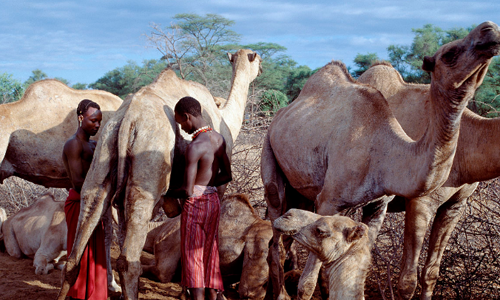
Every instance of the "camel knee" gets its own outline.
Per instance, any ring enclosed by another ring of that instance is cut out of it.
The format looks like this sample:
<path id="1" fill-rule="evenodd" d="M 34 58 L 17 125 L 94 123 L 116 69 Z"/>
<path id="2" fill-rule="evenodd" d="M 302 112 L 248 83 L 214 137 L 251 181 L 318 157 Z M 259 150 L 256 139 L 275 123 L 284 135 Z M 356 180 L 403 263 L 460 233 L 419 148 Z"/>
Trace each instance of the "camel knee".
<path id="1" fill-rule="evenodd" d="M 422 291 L 421 299 L 429 299 L 432 297 L 432 293 L 435 287 L 437 280 L 439 276 L 439 266 L 432 266 L 423 270 L 421 279 Z"/>
<path id="2" fill-rule="evenodd" d="M 126 259 L 125 256 L 121 255 L 120 255 L 116 261 L 116 267 L 119 273 L 127 272 L 128 270 L 128 264 Z"/>
<path id="3" fill-rule="evenodd" d="M 272 182 L 265 185 L 265 191 L 266 197 L 270 205 L 275 208 L 279 208 L 281 204 L 281 203 L 279 195 L 278 187 L 276 183 Z"/>
<path id="4" fill-rule="evenodd" d="M 399 280 L 398 287 L 399 294 L 402 299 L 410 299 L 412 298 L 417 285 L 417 275 L 416 271 L 411 273 L 405 273 L 407 274 L 402 273 Z"/>

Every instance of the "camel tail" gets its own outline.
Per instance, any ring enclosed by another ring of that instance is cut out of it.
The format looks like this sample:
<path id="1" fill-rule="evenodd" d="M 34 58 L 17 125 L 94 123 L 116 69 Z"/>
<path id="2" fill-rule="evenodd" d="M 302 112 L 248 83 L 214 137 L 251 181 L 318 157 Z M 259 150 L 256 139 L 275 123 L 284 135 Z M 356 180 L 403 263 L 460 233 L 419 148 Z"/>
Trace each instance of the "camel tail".
<path id="1" fill-rule="evenodd" d="M 128 177 L 128 173 L 130 166 L 131 159 L 129 155 L 129 150 L 135 138 L 135 126 L 132 121 L 125 117 L 122 121 L 119 128 L 116 143 L 117 154 L 115 168 L 116 166 L 116 187 L 112 202 L 115 207 L 123 204 L 124 195 Z"/>

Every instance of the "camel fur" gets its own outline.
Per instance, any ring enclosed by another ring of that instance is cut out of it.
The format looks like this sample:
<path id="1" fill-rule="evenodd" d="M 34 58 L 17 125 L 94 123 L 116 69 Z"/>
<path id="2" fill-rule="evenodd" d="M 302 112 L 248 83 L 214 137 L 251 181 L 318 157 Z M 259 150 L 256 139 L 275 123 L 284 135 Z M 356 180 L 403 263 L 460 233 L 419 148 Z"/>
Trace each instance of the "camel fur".
<path id="1" fill-rule="evenodd" d="M 500 118 L 488 119 L 477 115 L 466 108 L 460 122 L 460 132 L 455 156 L 449 176 L 443 185 L 428 195 L 417 197 L 396 197 L 389 205 L 389 210 L 406 210 L 405 240 L 401 273 L 398 286 L 400 296 L 404 299 L 411 299 L 417 286 L 417 265 L 427 228 L 432 221 L 427 259 L 422 270 L 421 281 L 422 288 L 421 299 L 431 299 L 433 290 L 439 275 L 439 266 L 448 240 L 464 209 L 466 200 L 476 188 L 479 182 L 500 176 L 500 167 L 496 144 L 500 137 Z M 409 84 L 404 81 L 399 73 L 387 62 L 373 66 L 359 77 L 359 81 L 371 85 L 380 91 L 387 100 L 392 111 L 406 133 L 413 139 L 419 139 L 431 122 L 428 112 L 432 84 Z M 490 21 L 477 26 L 476 31 L 480 30 L 482 34 L 496 36 L 488 47 L 481 51 L 492 51 L 485 57 L 483 65 L 478 66 L 485 74 L 492 54 L 498 55 L 498 26 Z M 475 45 L 486 44 L 480 40 L 474 40 Z M 478 87 L 481 83 L 482 77 L 475 82 Z"/>
<path id="2" fill-rule="evenodd" d="M 127 98 L 104 128 L 96 148 L 93 161 L 82 189 L 82 207 L 74 248 L 63 271 L 64 280 L 58 299 L 64 299 L 70 286 L 75 280 L 78 270 L 78 264 L 85 245 L 102 214 L 113 203 L 118 209 L 121 253 L 117 262 L 124 299 L 138 299 L 138 278 L 141 273 L 140 257 L 147 234 L 147 225 L 151 217 L 155 204 L 170 186 L 180 185 L 183 177 L 183 153 L 191 138 L 181 130 L 175 122 L 173 109 L 178 100 L 185 96 L 195 97 L 201 104 L 203 116 L 209 125 L 224 136 L 229 156 L 232 151 L 232 147 L 241 127 L 250 83 L 257 77 L 261 69 L 260 65 L 261 59 L 256 53 L 244 49 L 228 55 L 233 68 L 232 87 L 227 101 L 222 108 L 218 109 L 210 92 L 200 84 L 179 79 L 172 70 L 164 70 L 153 83 Z M 221 195 L 226 187 L 222 187 L 218 190 Z"/>
<path id="3" fill-rule="evenodd" d="M 320 215 L 334 215 L 347 208 L 363 207 L 363 222 L 369 226 L 369 233 L 371 244 L 375 240 L 386 213 L 387 204 L 395 195 L 412 198 L 425 196 L 439 187 L 447 180 L 452 164 L 458 140 L 460 119 L 466 105 L 482 81 L 492 56 L 496 54 L 500 46 L 496 29 L 486 31 L 484 26 L 478 26 L 466 38 L 443 45 L 433 56 L 424 58 L 423 69 L 431 73 L 432 80 L 427 111 L 429 124 L 421 138 L 415 141 L 405 133 L 392 113 L 384 96 L 373 87 L 356 82 L 349 74 L 342 63 L 332 62 L 310 77 L 298 98 L 289 106 L 280 110 L 270 125 L 263 147 L 261 169 L 270 218 L 273 222 L 288 209 L 302 203 L 313 203 Z M 310 253 L 299 288 L 299 299 L 309 299 L 322 262 Z M 288 298 L 283 288 L 283 271 L 279 264 L 278 249 L 280 234 L 274 231 L 272 252 L 273 257 L 272 274 L 274 297 L 283 300 Z M 407 221 L 417 216 L 407 212 Z"/>
<path id="4" fill-rule="evenodd" d="M 287 213 L 277 219 L 273 223 L 274 228 L 284 234 L 290 236 L 317 256 L 325 265 L 329 286 L 329 300 L 356 299 L 360 300 L 364 299 L 364 290 L 365 280 L 371 259 L 370 250 L 370 244 L 368 236 L 368 228 L 365 224 L 354 221 L 347 217 L 337 215 L 333 216 L 322 216 L 308 211 L 297 209 L 290 209 Z"/>
<path id="5" fill-rule="evenodd" d="M 236 194 L 224 197 L 221 205 L 219 231 L 219 246 L 220 266 L 224 284 L 229 285 L 239 281 L 239 295 L 241 299 L 251 299 L 260 300 L 264 299 L 268 277 L 268 269 L 267 258 L 269 249 L 268 244 L 272 237 L 272 228 L 270 222 L 262 220 L 254 210 L 250 203 L 247 195 L 241 194 Z M 155 265 L 142 267 L 145 273 L 152 273 L 163 283 L 171 281 L 175 273 L 179 271 L 180 261 L 180 216 L 161 222 L 150 222 L 155 224 L 151 224 L 144 250 L 155 254 Z"/>

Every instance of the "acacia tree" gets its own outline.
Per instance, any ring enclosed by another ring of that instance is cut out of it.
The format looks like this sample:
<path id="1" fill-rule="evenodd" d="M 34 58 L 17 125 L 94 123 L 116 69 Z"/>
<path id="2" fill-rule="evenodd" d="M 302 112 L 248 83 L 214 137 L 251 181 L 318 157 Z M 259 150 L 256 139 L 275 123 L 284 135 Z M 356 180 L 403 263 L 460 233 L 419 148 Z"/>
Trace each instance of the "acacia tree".
<path id="1" fill-rule="evenodd" d="M 179 71 L 179 74 L 184 80 L 190 76 L 198 76 L 205 85 L 209 85 L 208 71 L 215 64 L 219 63 L 221 59 L 221 46 L 238 42 L 241 36 L 229 28 L 234 25 L 234 21 L 225 18 L 216 14 L 207 14 L 203 17 L 196 14 L 177 14 L 172 18 L 177 21 L 164 28 L 159 24 L 154 23 L 150 26 L 152 29 L 150 35 L 146 35 L 149 43 L 161 52 L 162 58 L 166 61 L 168 66 Z"/>

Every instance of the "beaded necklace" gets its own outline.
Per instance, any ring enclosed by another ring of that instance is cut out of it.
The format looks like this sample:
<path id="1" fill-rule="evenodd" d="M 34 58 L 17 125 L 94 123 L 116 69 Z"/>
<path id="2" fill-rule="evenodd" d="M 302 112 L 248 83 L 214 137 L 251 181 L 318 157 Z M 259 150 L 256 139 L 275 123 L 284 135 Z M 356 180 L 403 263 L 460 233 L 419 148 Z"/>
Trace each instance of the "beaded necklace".
<path id="1" fill-rule="evenodd" d="M 202 127 L 198 129 L 192 133 L 192 140 L 193 140 L 200 134 L 204 132 L 208 132 L 214 130 L 209 126 L 208 125 L 203 127 Z"/>

